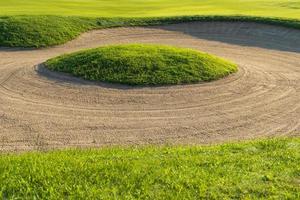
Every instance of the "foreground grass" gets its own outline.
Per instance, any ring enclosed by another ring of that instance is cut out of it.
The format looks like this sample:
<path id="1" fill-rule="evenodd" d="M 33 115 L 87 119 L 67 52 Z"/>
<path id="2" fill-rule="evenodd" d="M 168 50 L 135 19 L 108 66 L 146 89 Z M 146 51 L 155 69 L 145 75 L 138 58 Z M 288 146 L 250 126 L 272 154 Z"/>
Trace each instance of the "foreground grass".
<path id="1" fill-rule="evenodd" d="M 68 150 L 43 153 L 27 153 L 19 155 L 10 154 L 0 156 L 0 195 L 5 199 L 63 199 L 67 198 L 74 199 L 227 199 L 300 199 L 300 138 L 292 139 L 277 139 L 202 147 L 163 147 L 123 148 L 112 147 L 95 150 Z"/>
<path id="2" fill-rule="evenodd" d="M 203 81 L 209 81 L 218 79 L 237 71 L 237 66 L 229 61 L 201 52 L 189 49 L 158 45 L 126 44 L 128 45 L 116 45 L 87 50 L 61 56 L 49 60 L 44 64 L 51 70 L 62 72 L 70 73 L 76 76 L 89 80 L 101 81 L 105 82 L 126 84 L 131 85 L 154 85 L 177 84 L 193 83 Z"/>
<path id="3" fill-rule="evenodd" d="M 182 1 L 166 0 L 84 0 L 18 0 L 2 0 L 0 3 L 0 13 L 3 15 L 53 15 L 76 16 L 99 17 L 142 17 L 188 15 L 245 15 L 271 17 L 284 17 L 300 19 L 300 1 L 296 0 L 245 0 L 241 1 L 231 0 L 186 0 Z"/>

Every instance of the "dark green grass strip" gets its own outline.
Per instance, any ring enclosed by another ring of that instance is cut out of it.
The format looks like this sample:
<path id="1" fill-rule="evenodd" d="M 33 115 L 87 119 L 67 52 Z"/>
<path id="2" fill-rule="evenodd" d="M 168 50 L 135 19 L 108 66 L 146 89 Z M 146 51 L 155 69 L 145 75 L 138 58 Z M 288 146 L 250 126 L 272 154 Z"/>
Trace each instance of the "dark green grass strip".
<path id="1" fill-rule="evenodd" d="M 132 85 L 138 85 L 142 86 L 149 85 L 158 85 L 181 84 L 194 83 L 198 82 L 215 80 L 223 77 L 237 71 L 237 66 L 229 61 L 204 53 L 190 49 L 173 47 L 162 45 L 128 44 L 130 45 L 115 45 L 80 51 L 75 53 L 60 56 L 49 60 L 45 63 L 48 68 L 54 71 L 65 72 L 89 80 Z"/>
<path id="2" fill-rule="evenodd" d="M 75 38 L 80 34 L 88 30 L 112 27 L 125 26 L 139 26 L 158 25 L 175 23 L 197 21 L 239 21 L 265 23 L 300 29 L 300 20 L 273 18 L 258 17 L 242 16 L 187 16 L 140 18 L 95 18 L 73 17 L 51 16 L 2 16 L 0 19 L 0 46 L 13 47 L 35 47 L 35 48 L 52 46 L 64 43 Z"/>
<path id="3" fill-rule="evenodd" d="M 276 139 L 202 147 L 201 146 L 191 147 L 184 146 L 180 147 L 157 147 L 153 146 L 137 148 L 133 147 L 121 148 L 115 147 L 91 150 L 68 150 L 43 153 L 27 153 L 18 155 L 14 154 L 0 156 L 0 198 L 7 199 L 131 199 L 300 199 L 300 138 L 293 139 Z"/>

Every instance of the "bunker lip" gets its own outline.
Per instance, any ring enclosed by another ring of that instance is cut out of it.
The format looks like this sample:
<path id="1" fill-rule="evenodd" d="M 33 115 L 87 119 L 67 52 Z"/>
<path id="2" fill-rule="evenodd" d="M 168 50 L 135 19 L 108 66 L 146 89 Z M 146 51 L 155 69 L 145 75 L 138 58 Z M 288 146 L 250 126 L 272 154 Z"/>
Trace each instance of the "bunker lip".
<path id="1" fill-rule="evenodd" d="M 76 38 L 81 34 L 90 30 L 97 29 L 117 27 L 166 25 L 187 22 L 252 22 L 256 23 L 277 25 L 290 28 L 300 29 L 300 21 L 299 19 L 272 17 L 246 16 L 242 15 L 191 15 L 163 17 L 116 17 L 90 17 L 68 16 L 46 15 L 17 15 L 15 16 L 0 16 L 0 46 L 7 47 L 41 48 L 63 44 Z"/>
<path id="2" fill-rule="evenodd" d="M 20 151 L 54 149 L 73 147 L 95 147 L 111 145 L 179 144 L 208 144 L 275 136 L 300 136 L 299 117 L 299 96 L 300 30 L 252 23 L 204 22 L 195 22 L 152 27 L 116 28 L 91 31 L 64 45 L 46 49 L 14 51 L 0 49 L 0 109 L 1 151 Z M 133 42 L 163 44 L 196 49 L 229 59 L 238 64 L 240 70 L 233 76 L 207 83 L 157 88 L 121 89 L 89 84 L 78 84 L 41 75 L 35 70 L 35 66 L 61 54 L 73 52 L 83 49 L 114 44 Z"/>

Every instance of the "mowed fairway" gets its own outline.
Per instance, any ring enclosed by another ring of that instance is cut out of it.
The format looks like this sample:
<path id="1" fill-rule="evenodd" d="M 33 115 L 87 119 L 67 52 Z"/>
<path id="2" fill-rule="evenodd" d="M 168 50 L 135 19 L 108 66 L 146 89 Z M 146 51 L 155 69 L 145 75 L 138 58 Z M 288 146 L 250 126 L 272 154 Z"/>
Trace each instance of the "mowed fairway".
<path id="1" fill-rule="evenodd" d="M 182 1 L 166 0 L 75 0 L 8 0 L 2 0 L 0 3 L 0 15 L 52 15 L 102 17 L 134 17 L 157 16 L 200 15 L 247 15 L 256 16 L 279 17 L 300 19 L 300 2 L 297 0 L 246 0 L 242 1 L 232 0 L 186 0 Z"/>

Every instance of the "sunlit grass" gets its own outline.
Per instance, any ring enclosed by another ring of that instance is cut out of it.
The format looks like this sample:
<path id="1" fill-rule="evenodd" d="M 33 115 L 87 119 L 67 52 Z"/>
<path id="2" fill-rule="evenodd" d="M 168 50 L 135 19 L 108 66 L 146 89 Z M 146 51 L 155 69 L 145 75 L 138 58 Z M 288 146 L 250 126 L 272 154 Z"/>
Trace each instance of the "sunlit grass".
<path id="1" fill-rule="evenodd" d="M 132 45 L 116 45 L 97 48 L 78 52 L 53 58 L 46 62 L 46 66 L 51 70 L 70 73 L 88 80 L 100 81 L 133 85 L 155 85 L 178 84 L 194 83 L 198 82 L 215 80 L 223 77 L 237 71 L 237 66 L 229 61 L 201 52 L 189 49 L 160 45 L 130 44 Z"/>
<path id="2" fill-rule="evenodd" d="M 166 0 L 84 0 L 18 0 L 4 0 L 0 2 L 0 11 L 1 15 L 52 15 L 102 17 L 113 17 L 117 16 L 128 17 L 163 16 L 186 15 L 246 15 L 271 17 L 300 18 L 300 2 L 296 0 L 245 0 L 241 1 L 233 0 L 186 0 L 182 1 Z"/>
<path id="3" fill-rule="evenodd" d="M 275 139 L 243 143 L 237 143 L 204 147 L 199 146 L 193 147 L 156 147 L 122 148 L 114 147 L 95 150 L 68 150 L 45 153 L 33 153 L 2 155 L 0 159 L 0 196 L 4 199 L 140 199 L 300 199 L 300 138 L 292 139 Z"/>

